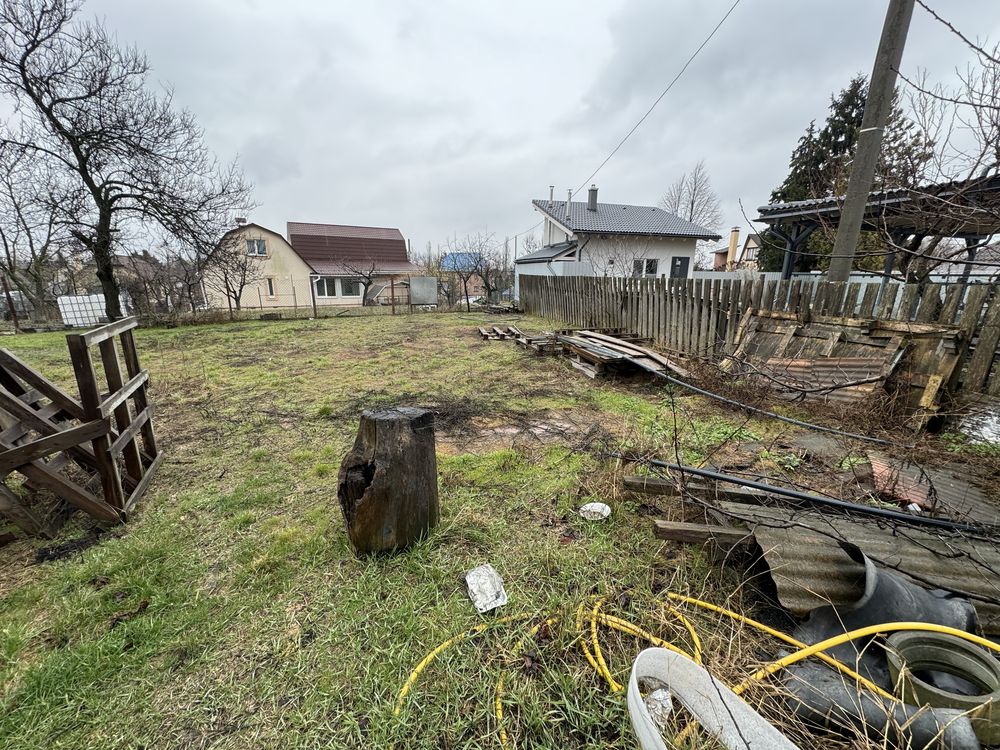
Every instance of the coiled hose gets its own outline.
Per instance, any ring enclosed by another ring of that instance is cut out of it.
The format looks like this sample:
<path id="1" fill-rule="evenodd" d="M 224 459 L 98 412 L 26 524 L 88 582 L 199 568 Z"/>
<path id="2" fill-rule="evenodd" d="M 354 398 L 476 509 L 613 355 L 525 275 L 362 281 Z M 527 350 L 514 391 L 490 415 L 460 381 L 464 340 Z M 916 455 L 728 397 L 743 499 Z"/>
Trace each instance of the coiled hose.
<path id="1" fill-rule="evenodd" d="M 788 635 L 746 616 L 710 602 L 668 591 L 664 596 L 670 601 L 693 606 L 721 615 L 771 636 L 797 649 L 793 653 L 767 664 L 731 689 L 738 696 L 754 684 L 785 668 L 811 657 L 816 657 L 866 689 L 889 701 L 900 701 L 897 697 L 881 688 L 846 665 L 825 653 L 829 649 L 860 638 L 901 631 L 944 632 L 1000 654 L 1000 645 L 979 636 L 950 627 L 921 622 L 895 622 L 865 627 L 842 634 L 812 645 L 807 645 Z M 594 597 L 582 601 L 576 610 L 575 629 L 582 652 L 594 671 L 607 682 L 611 692 L 622 692 L 625 687 L 612 676 L 599 643 L 599 627 L 604 626 L 690 658 L 697 664 L 702 664 L 702 645 L 696 629 L 684 614 L 667 602 L 660 602 L 665 610 L 680 622 L 689 635 L 691 648 L 686 650 L 647 631 L 631 621 L 601 612 L 607 597 Z M 450 647 L 504 624 L 537 619 L 536 614 L 524 613 L 481 624 L 452 636 L 429 652 L 411 671 L 397 697 L 394 714 L 400 715 L 407 697 L 423 671 L 442 653 Z M 498 725 L 500 745 L 506 750 L 512 747 L 504 722 L 503 696 L 509 673 L 505 671 L 497 681 L 494 699 L 494 714 Z M 560 620 L 559 615 L 549 615 L 528 630 L 512 651 L 512 656 L 517 657 L 528 643 L 544 627 L 551 626 Z M 678 740 L 689 737 L 696 728 L 692 723 L 677 736 Z M 589 624 L 586 616 L 589 606 Z"/>

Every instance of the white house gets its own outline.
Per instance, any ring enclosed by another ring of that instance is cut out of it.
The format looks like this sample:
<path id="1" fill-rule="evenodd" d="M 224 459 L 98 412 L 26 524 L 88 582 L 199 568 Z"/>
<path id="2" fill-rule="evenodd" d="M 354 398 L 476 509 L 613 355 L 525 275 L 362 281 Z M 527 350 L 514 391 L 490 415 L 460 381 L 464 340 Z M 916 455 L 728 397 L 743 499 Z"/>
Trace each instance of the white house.
<path id="1" fill-rule="evenodd" d="M 543 275 L 562 276 L 583 275 L 685 278 L 693 268 L 697 242 L 701 240 L 718 240 L 721 236 L 657 207 L 597 202 L 598 189 L 592 185 L 586 202 L 543 200 L 532 200 L 532 206 L 544 216 L 543 248 L 515 260 L 515 298 L 519 292 L 519 280 L 522 275 Z"/>

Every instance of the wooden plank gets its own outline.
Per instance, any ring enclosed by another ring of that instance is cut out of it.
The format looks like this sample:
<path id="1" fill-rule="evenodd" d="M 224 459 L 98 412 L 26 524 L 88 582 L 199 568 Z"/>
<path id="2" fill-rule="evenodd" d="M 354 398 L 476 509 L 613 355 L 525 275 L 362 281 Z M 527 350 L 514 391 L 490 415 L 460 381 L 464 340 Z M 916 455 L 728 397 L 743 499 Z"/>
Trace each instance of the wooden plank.
<path id="1" fill-rule="evenodd" d="M 777 285 L 772 309 L 788 310 L 788 301 L 789 291 L 791 283 L 790 280 L 780 280 Z"/>
<path id="2" fill-rule="evenodd" d="M 21 422 L 30 430 L 35 430 L 44 436 L 55 435 L 62 431 L 60 426 L 44 416 L 41 410 L 37 410 L 27 405 L 4 389 L 0 388 L 0 408 L 7 412 L 13 417 Z M 83 465 L 96 468 L 97 463 L 94 453 L 84 445 L 75 445 L 67 449 L 75 459 L 79 460 Z"/>
<path id="3" fill-rule="evenodd" d="M 954 321 L 963 298 L 966 286 L 960 283 L 949 284 L 945 294 L 944 301 L 936 322 L 946 325 L 952 325 Z"/>
<path id="4" fill-rule="evenodd" d="M 888 320 L 893 318 L 893 313 L 897 296 L 901 285 L 889 283 L 883 290 L 881 299 L 878 304 L 878 310 L 875 317 L 881 320 Z"/>
<path id="5" fill-rule="evenodd" d="M 10 351 L 5 349 L 0 349 L 0 364 L 8 370 L 42 393 L 54 403 L 58 404 L 62 409 L 77 419 L 83 419 L 83 408 L 78 400 L 44 377 Z"/>
<path id="6" fill-rule="evenodd" d="M 963 390 L 971 392 L 977 392 L 982 391 L 996 354 L 997 345 L 1000 340 L 1000 294 L 995 294 L 982 320 L 975 349 L 969 362 L 963 382 Z"/>
<path id="7" fill-rule="evenodd" d="M 101 341 L 98 345 L 108 384 L 109 391 L 113 393 L 121 391 L 124 385 L 120 364 L 114 339 L 110 338 Z M 142 479 L 143 469 L 135 439 L 129 438 L 124 441 L 121 450 L 127 474 L 137 482 Z M 128 431 L 131 420 L 129 409 L 127 402 L 124 398 L 112 411 L 119 434 L 119 438 L 115 442 L 122 442 L 122 436 Z M 506 338 L 506 333 L 501 332 L 501 338 Z M 112 455 L 118 455 L 112 448 Z"/>
<path id="8" fill-rule="evenodd" d="M 834 316 L 839 316 L 843 315 L 843 308 L 846 291 L 846 282 L 834 282 L 829 284 L 828 291 L 824 304 L 823 314 Z"/>
<path id="9" fill-rule="evenodd" d="M 88 345 L 83 335 L 67 335 L 67 342 L 81 397 L 81 402 L 86 417 L 92 419 L 105 417 L 101 412 L 101 397 Z M 92 443 L 98 472 L 100 476 L 106 504 L 117 511 L 124 507 L 125 495 L 118 467 L 110 451 L 111 439 L 106 435 L 95 438 Z"/>
<path id="10" fill-rule="evenodd" d="M 670 496 L 680 496 L 680 490 L 676 482 L 672 480 L 660 478 L 643 476 L 625 476 L 622 481 L 624 489 L 635 492 L 650 494 Z"/>
<path id="11" fill-rule="evenodd" d="M 905 284 L 897 315 L 897 319 L 902 320 L 910 320 L 912 319 L 919 289 L 917 284 Z"/>
<path id="12" fill-rule="evenodd" d="M 760 303 L 759 304 L 759 308 L 769 310 L 774 309 L 775 305 L 774 305 L 777 282 L 774 280 L 767 280 L 764 285 Z"/>
<path id="13" fill-rule="evenodd" d="M 16 446 L 8 450 L 0 450 L 0 476 L 5 475 L 19 466 L 92 440 L 100 435 L 107 434 L 109 426 L 105 420 L 96 420 L 26 443 Z"/>
<path id="14" fill-rule="evenodd" d="M 955 390 L 958 384 L 962 380 L 971 356 L 971 345 L 974 332 L 979 327 L 983 314 L 983 306 L 991 287 L 984 284 L 977 284 L 969 287 L 966 293 L 965 307 L 958 319 L 958 326 L 965 344 L 949 385 L 949 390 Z"/>
<path id="15" fill-rule="evenodd" d="M 112 322 L 82 334 L 77 334 L 88 347 L 119 335 L 138 326 L 138 319 L 133 316 Z"/>
<path id="16" fill-rule="evenodd" d="M 862 283 L 857 282 L 848 283 L 844 301 L 842 314 L 849 317 L 854 316 L 861 290 Z"/>
<path id="17" fill-rule="evenodd" d="M 915 319 L 916 322 L 927 323 L 934 321 L 938 316 L 941 304 L 940 289 L 939 285 L 928 283 L 925 288 L 920 300 Z"/>
<path id="18" fill-rule="evenodd" d="M 660 539 L 682 543 L 714 546 L 717 550 L 726 552 L 741 548 L 749 548 L 755 541 L 752 532 L 744 529 L 712 525 L 656 520 L 654 526 L 654 535 Z"/>
<path id="19" fill-rule="evenodd" d="M 874 310 L 878 295 L 879 284 L 865 284 L 858 313 L 858 317 L 869 318 L 873 316 Z"/>
<path id="20" fill-rule="evenodd" d="M 145 386 L 148 381 L 149 377 L 148 371 L 144 370 L 135 376 L 113 393 L 99 405 L 98 409 L 101 417 L 110 417 L 114 411 L 124 404 L 138 390 Z"/>
<path id="21" fill-rule="evenodd" d="M 17 468 L 33 485 L 46 488 L 61 498 L 81 509 L 98 519 L 117 523 L 122 521 L 121 514 L 113 507 L 93 495 L 69 480 L 51 470 L 39 461 L 35 461 Z"/>
<path id="22" fill-rule="evenodd" d="M 129 497 L 124 508 L 124 513 L 129 514 L 133 510 L 136 504 L 144 495 L 159 466 L 163 459 L 164 455 L 162 453 L 157 455 L 151 464 L 146 469 L 142 479 Z"/>
<path id="23" fill-rule="evenodd" d="M 33 535 L 44 533 L 44 525 L 38 517 L 24 506 L 20 499 L 4 485 L 0 483 L 0 517 L 4 517 L 28 534 Z"/>

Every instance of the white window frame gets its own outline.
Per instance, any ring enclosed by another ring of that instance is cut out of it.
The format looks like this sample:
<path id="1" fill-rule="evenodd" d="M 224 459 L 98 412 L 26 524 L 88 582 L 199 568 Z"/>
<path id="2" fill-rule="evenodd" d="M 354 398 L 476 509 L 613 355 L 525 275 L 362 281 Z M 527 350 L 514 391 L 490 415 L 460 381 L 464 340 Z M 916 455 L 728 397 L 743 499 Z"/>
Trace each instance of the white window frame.
<path id="1" fill-rule="evenodd" d="M 363 292 L 363 287 L 362 280 L 356 277 L 336 277 L 337 291 L 339 297 L 353 299 L 362 297 Z M 343 281 L 354 281 L 358 286 L 358 290 L 357 294 L 345 294 L 343 291 Z"/>
<path id="2" fill-rule="evenodd" d="M 247 255 L 253 257 L 267 257 L 267 249 L 266 240 L 261 238 L 249 238 L 246 240 L 247 246 Z M 251 252 L 251 247 L 255 248 L 254 252 Z M 257 252 L 256 250 L 261 250 L 262 248 L 263 252 Z"/>
<path id="3" fill-rule="evenodd" d="M 639 278 L 656 277 L 658 274 L 658 259 L 642 257 L 633 260 L 632 277 Z M 651 271 L 650 264 L 654 265 Z"/>
<path id="4" fill-rule="evenodd" d="M 270 298 L 276 298 L 275 287 L 274 283 L 275 279 L 272 277 L 266 277 L 266 281 L 267 295 Z"/>
<path id="5" fill-rule="evenodd" d="M 328 299 L 336 298 L 338 289 L 337 288 L 336 277 L 330 276 L 317 276 L 314 282 L 314 287 L 317 298 Z M 325 292 L 329 291 L 331 285 L 330 282 L 333 282 L 333 295 L 326 294 Z M 320 293 L 320 282 L 324 282 L 322 288 L 324 293 Z"/>

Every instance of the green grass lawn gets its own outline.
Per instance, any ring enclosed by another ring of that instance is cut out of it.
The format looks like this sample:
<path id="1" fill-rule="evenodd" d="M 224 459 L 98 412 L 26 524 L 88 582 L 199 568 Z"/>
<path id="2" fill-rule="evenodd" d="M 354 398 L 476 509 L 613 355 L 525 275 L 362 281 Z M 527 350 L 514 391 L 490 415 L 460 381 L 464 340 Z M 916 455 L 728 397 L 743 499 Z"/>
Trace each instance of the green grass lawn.
<path id="1" fill-rule="evenodd" d="M 609 595 L 607 609 L 681 643 L 687 636 L 652 600 L 665 587 L 722 600 L 733 582 L 703 561 L 698 550 L 666 549 L 652 537 L 650 516 L 680 514 L 666 499 L 623 496 L 617 482 L 623 468 L 597 456 L 604 445 L 672 451 L 675 420 L 665 390 L 646 383 L 600 383 L 583 377 L 562 360 L 528 356 L 512 342 L 482 342 L 475 333 L 476 316 L 422 315 L 227 325 L 139 331 L 140 357 L 151 373 L 158 435 L 167 455 L 134 520 L 101 534 L 78 513 L 55 541 L 21 540 L 0 549 L 0 748 L 30 748 L 452 748 L 500 746 L 493 710 L 495 680 L 511 668 L 504 702 L 512 744 L 527 748 L 634 748 L 622 694 L 611 694 L 580 653 L 572 623 L 577 605 L 591 594 Z M 339 461 L 353 441 L 361 408 L 394 403 L 429 405 L 437 411 L 442 522 L 425 542 L 402 554 L 359 560 L 351 554 L 336 496 Z M 488 561 L 504 576 L 511 601 L 500 613 L 562 614 L 565 619 L 528 645 L 529 658 L 510 656 L 528 625 L 500 626 L 445 653 L 421 675 L 398 718 L 392 715 L 396 694 L 416 662 L 450 635 L 500 615 L 479 616 L 466 596 L 463 573 Z M 706 455 L 736 430 L 746 438 L 769 428 L 680 396 L 680 450 L 689 461 Z M 52 379 L 73 383 L 63 335 L 40 334 L 6 338 L 4 343 Z M 603 646 L 615 676 L 624 681 L 639 642 L 608 635 Z M 606 523 L 585 522 L 574 510 L 591 499 L 609 502 L 614 512 Z M 35 563 L 38 549 L 75 541 L 85 548 L 58 561 Z M 707 621 L 706 651 L 730 642 L 728 633 Z"/>

